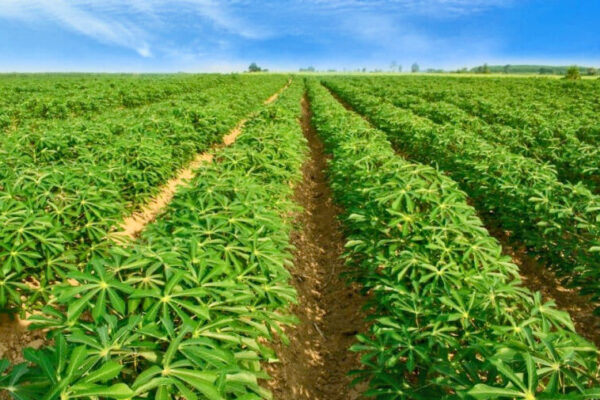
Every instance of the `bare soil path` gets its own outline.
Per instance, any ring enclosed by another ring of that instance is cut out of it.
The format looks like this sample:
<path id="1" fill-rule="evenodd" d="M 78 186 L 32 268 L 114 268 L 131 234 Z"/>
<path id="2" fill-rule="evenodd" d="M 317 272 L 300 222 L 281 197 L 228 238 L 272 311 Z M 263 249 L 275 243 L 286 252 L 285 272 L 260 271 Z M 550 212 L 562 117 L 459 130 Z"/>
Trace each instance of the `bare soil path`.
<path id="1" fill-rule="evenodd" d="M 161 187 L 157 195 L 150 199 L 144 207 L 124 219 L 120 226 L 121 230 L 113 236 L 118 239 L 133 239 L 138 236 L 143 229 L 150 223 L 166 208 L 173 198 L 179 186 L 183 185 L 194 177 L 194 172 L 203 162 L 211 162 L 213 158 L 212 152 L 217 148 L 232 145 L 241 133 L 248 118 L 240 120 L 230 132 L 223 137 L 222 143 L 214 146 L 208 151 L 197 155 L 187 167 L 183 169 L 174 177 Z M 292 83 L 290 79 L 281 89 L 269 97 L 263 104 L 267 105 L 275 101 L 282 92 Z"/>
<path id="2" fill-rule="evenodd" d="M 303 112 L 301 122 L 304 133 L 309 142 L 310 156 L 303 167 L 304 180 L 295 188 L 295 199 L 304 209 L 297 217 L 298 229 L 293 233 L 292 242 L 295 247 L 294 255 L 293 284 L 297 290 L 299 303 L 290 310 L 300 319 L 299 325 L 285 329 L 291 343 L 287 346 L 278 344 L 276 351 L 281 362 L 267 366 L 267 371 L 274 379 L 266 382 L 277 400 L 351 400 L 359 397 L 364 387 L 350 388 L 351 379 L 347 374 L 350 370 L 359 368 L 359 356 L 347 349 L 355 342 L 354 335 L 366 329 L 362 309 L 365 300 L 356 287 L 348 285 L 340 276 L 345 264 L 341 258 L 345 241 L 337 217 L 339 211 L 334 204 L 325 173 L 326 159 L 323 150 L 323 145 L 310 125 L 310 111 L 306 97 L 302 100 Z"/>

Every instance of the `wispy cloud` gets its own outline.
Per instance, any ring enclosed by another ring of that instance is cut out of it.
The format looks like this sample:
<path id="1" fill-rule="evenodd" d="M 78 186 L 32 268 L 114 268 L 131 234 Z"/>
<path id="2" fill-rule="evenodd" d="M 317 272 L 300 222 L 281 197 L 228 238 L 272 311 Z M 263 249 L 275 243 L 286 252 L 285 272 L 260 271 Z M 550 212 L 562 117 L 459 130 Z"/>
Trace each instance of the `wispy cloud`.
<path id="1" fill-rule="evenodd" d="M 25 22 L 36 23 L 49 20 L 65 28 L 107 44 L 113 44 L 134 50 L 144 58 L 152 55 L 146 39 L 146 33 L 131 22 L 107 18 L 95 14 L 73 2 L 68 2 L 64 0 L 41 0 L 31 1 L 9 0 L 0 0 L 0 17 L 19 19 Z"/>
<path id="2" fill-rule="evenodd" d="M 407 15 L 423 15 L 441 17 L 451 17 L 471 14 L 498 7 L 503 7 L 514 4 L 515 0 L 306 0 L 302 1 L 296 0 L 280 0 L 280 4 L 293 5 L 306 9 L 308 8 L 314 11 L 330 12 L 335 11 L 388 12 L 401 12 Z M 234 3 L 243 3 L 248 5 L 252 3 L 252 0 L 233 0 Z"/>
<path id="3" fill-rule="evenodd" d="M 86 69 L 98 64 L 107 69 L 118 63 L 129 70 L 224 70 L 243 69 L 253 60 L 269 68 L 295 68 L 308 65 L 337 68 L 365 66 L 369 68 L 385 68 L 393 59 L 406 66 L 416 60 L 424 67 L 469 64 L 470 60 L 491 61 L 506 53 L 512 35 L 521 48 L 524 41 L 520 26 L 515 25 L 507 12 L 498 13 L 491 19 L 492 10 L 518 8 L 533 0 L 199 0 L 0 0 L 0 36 L 11 29 L 20 30 L 22 40 L 35 47 L 37 34 L 60 30 L 75 33 L 68 36 L 70 45 L 80 46 L 86 56 L 73 55 L 73 66 L 79 58 L 86 57 Z M 57 62 L 69 52 L 62 43 L 47 43 L 43 46 L 42 56 Z M 0 61 L 12 62 L 18 58 L 18 46 L 8 44 L 0 55 Z M 24 24 L 8 24 L 3 32 L 1 24 L 5 20 L 20 21 Z M 491 21 L 492 26 L 483 28 L 485 21 Z M 96 46 L 95 41 L 109 46 Z M 35 59 L 29 55 L 20 59 Z M 46 49 L 57 50 L 55 55 Z"/>
<path id="4" fill-rule="evenodd" d="M 259 39 L 269 34 L 266 30 L 254 27 L 246 21 L 229 11 L 227 4 L 211 0 L 176 0 L 172 1 L 154 0 L 104 0 L 100 2 L 89 0 L 0 0 L 0 18 L 18 19 L 24 22 L 34 24 L 46 21 L 51 21 L 64 28 L 106 44 L 110 44 L 134 50 L 142 57 L 152 57 L 154 48 L 161 48 L 161 36 L 156 34 L 155 29 L 177 30 L 182 16 L 194 17 L 211 25 L 216 29 L 246 39 Z"/>
<path id="5" fill-rule="evenodd" d="M 269 36 L 270 32 L 264 28 L 258 28 L 249 22 L 240 17 L 230 10 L 226 2 L 220 2 L 212 0 L 180 0 L 182 4 L 186 4 L 201 15 L 207 18 L 219 27 L 224 29 L 236 35 L 249 39 L 259 39 Z"/>

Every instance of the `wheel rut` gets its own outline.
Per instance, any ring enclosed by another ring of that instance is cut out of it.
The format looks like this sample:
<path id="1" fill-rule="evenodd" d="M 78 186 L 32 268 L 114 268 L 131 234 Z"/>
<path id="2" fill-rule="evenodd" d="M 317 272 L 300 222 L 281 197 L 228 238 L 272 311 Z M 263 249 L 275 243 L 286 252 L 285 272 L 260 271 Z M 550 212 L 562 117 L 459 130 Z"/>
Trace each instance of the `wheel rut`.
<path id="1" fill-rule="evenodd" d="M 354 343 L 356 334 L 367 330 L 363 310 L 365 299 L 360 293 L 357 285 L 349 285 L 340 275 L 344 268 L 342 257 L 345 241 L 338 218 L 339 210 L 334 203 L 325 172 L 327 160 L 322 144 L 311 125 L 310 108 L 306 96 L 302 100 L 302 128 L 310 149 L 310 156 L 303 166 L 303 181 L 295 187 L 294 199 L 303 209 L 296 218 L 298 226 L 292 236 L 294 251 L 293 283 L 298 293 L 299 304 L 292 307 L 291 311 L 298 317 L 301 323 L 285 330 L 291 342 L 288 346 L 280 344 L 275 348 L 280 362 L 267 366 L 267 371 L 274 379 L 266 382 L 277 400 L 298 399 L 325 400 L 355 400 L 365 388 L 361 386 L 351 387 L 352 378 L 348 376 L 348 372 L 360 366 L 358 354 L 349 351 L 349 347 Z"/>

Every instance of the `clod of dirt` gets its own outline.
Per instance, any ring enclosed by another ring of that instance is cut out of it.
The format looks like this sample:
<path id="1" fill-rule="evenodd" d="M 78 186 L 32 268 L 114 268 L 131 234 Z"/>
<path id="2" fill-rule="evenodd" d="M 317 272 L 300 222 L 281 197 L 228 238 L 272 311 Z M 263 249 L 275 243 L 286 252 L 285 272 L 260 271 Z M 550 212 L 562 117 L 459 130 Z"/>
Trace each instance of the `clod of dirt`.
<path id="1" fill-rule="evenodd" d="M 267 372 L 274 378 L 266 383 L 272 391 L 275 399 L 348 400 L 357 399 L 364 390 L 364 386 L 350 387 L 351 378 L 347 375 L 349 371 L 360 367 L 359 356 L 347 349 L 355 342 L 354 334 L 366 330 L 362 308 L 365 302 L 357 287 L 348 285 L 339 276 L 345 266 L 341 257 L 345 241 L 337 217 L 339 212 L 334 204 L 324 171 L 326 167 L 326 158 L 323 152 L 323 146 L 310 124 L 310 114 L 307 98 L 302 99 L 303 111 L 302 128 L 309 142 L 310 158 L 303 167 L 303 180 L 295 189 L 295 200 L 304 208 L 297 218 L 300 229 L 293 233 L 292 242 L 295 247 L 294 256 L 293 283 L 298 293 L 299 304 L 290 309 L 300 320 L 299 325 L 285 329 L 291 343 L 287 346 L 279 344 L 275 349 L 281 362 L 266 366 Z"/>
<path id="2" fill-rule="evenodd" d="M 22 351 L 24 348 L 31 347 L 36 349 L 40 347 L 45 343 L 45 333 L 40 330 L 27 330 L 28 323 L 15 315 L 9 314 L 0 314 L 0 359 L 8 359 L 12 364 L 19 363 L 24 361 Z"/>

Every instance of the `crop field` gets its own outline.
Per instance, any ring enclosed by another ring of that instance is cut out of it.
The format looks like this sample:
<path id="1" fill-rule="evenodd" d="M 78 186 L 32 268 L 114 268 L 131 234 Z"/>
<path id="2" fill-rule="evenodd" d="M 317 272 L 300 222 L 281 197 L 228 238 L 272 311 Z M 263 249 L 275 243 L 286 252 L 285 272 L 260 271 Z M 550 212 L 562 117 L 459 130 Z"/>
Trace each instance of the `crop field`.
<path id="1" fill-rule="evenodd" d="M 600 399 L 600 106 L 599 80 L 421 75 L 255 74 L 98 75 L 94 74 L 0 74 L 0 399 L 34 400 L 73 399 L 345 400 L 352 399 L 561 400 Z"/>

